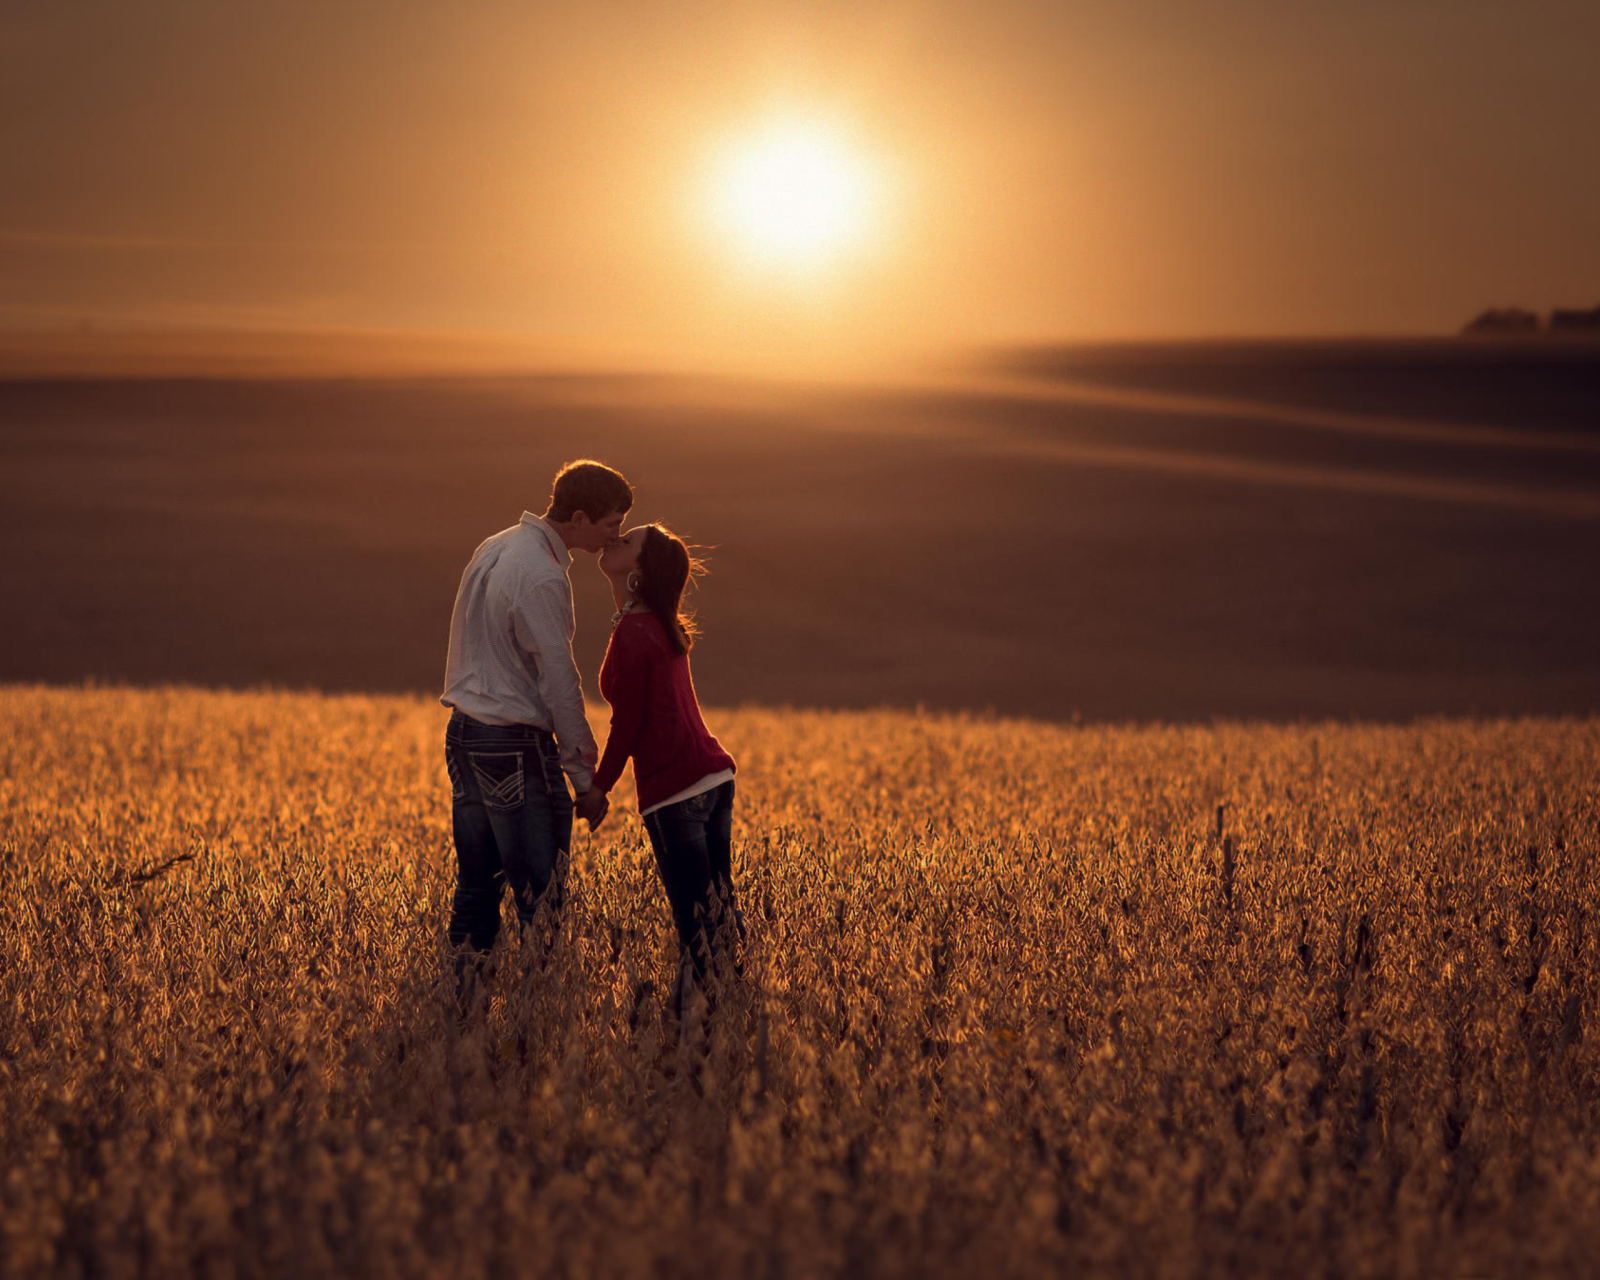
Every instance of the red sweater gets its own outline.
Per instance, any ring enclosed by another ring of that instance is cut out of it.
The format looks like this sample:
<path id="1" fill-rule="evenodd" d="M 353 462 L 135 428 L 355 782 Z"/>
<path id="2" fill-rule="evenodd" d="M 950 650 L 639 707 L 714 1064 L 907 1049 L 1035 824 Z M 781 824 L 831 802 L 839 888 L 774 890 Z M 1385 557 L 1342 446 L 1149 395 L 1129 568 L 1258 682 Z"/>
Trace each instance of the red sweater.
<path id="1" fill-rule="evenodd" d="M 714 773 L 735 768 L 735 762 L 706 728 L 693 687 L 688 656 L 674 653 L 665 628 L 653 612 L 643 609 L 624 615 L 613 629 L 600 674 L 600 691 L 612 710 L 609 737 L 592 785 L 608 794 L 632 757 L 639 808 L 644 810 Z"/>

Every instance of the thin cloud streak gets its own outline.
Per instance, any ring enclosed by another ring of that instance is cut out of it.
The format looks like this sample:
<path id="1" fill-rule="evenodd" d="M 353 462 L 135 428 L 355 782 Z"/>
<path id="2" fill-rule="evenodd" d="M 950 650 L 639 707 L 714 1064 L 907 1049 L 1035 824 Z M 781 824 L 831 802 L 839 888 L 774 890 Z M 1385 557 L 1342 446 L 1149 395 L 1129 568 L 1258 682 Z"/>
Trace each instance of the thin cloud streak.
<path id="1" fill-rule="evenodd" d="M 0 244 L 32 248 L 121 252 L 239 252 L 262 253 L 324 252 L 401 253 L 457 253 L 476 252 L 484 248 L 482 244 L 467 246 L 442 242 L 405 242 L 361 240 L 237 240 L 90 232 L 67 232 L 14 227 L 0 227 Z"/>

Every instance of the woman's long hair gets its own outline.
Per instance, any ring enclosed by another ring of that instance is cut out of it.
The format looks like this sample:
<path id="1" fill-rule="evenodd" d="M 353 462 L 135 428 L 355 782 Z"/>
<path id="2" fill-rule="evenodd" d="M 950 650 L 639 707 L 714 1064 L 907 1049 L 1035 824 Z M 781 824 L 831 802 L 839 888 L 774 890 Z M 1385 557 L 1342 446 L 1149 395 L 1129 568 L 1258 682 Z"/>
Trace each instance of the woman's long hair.
<path id="1" fill-rule="evenodd" d="M 640 583 L 637 595 L 662 623 L 675 653 L 682 655 L 688 652 L 697 633 L 692 617 L 684 613 L 681 607 L 682 595 L 690 577 L 702 567 L 691 555 L 685 543 L 662 524 L 647 525 L 637 564 Z"/>

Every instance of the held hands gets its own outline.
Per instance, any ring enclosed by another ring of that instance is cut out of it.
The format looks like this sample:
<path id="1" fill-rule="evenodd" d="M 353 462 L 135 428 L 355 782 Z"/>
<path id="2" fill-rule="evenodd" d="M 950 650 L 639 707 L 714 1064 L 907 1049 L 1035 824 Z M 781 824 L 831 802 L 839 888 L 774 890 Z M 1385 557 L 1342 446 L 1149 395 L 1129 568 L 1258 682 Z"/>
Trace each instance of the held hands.
<path id="1" fill-rule="evenodd" d="M 575 813 L 587 822 L 591 831 L 598 829 L 607 814 L 609 807 L 609 800 L 606 794 L 592 788 L 575 797 Z"/>

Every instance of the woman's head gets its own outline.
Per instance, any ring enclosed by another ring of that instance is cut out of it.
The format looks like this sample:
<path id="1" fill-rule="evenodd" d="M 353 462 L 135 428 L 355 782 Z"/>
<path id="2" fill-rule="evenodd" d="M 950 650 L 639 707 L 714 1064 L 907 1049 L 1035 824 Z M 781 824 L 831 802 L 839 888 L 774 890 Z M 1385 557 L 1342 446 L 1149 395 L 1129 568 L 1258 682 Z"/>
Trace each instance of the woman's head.
<path id="1" fill-rule="evenodd" d="M 684 542 L 662 524 L 636 526 L 605 549 L 600 556 L 599 567 L 611 580 L 624 582 L 629 593 L 652 611 L 661 622 L 676 652 L 685 654 L 691 646 L 695 632 L 692 620 L 683 614 L 681 606 L 682 595 L 690 579 L 699 568 Z"/>

